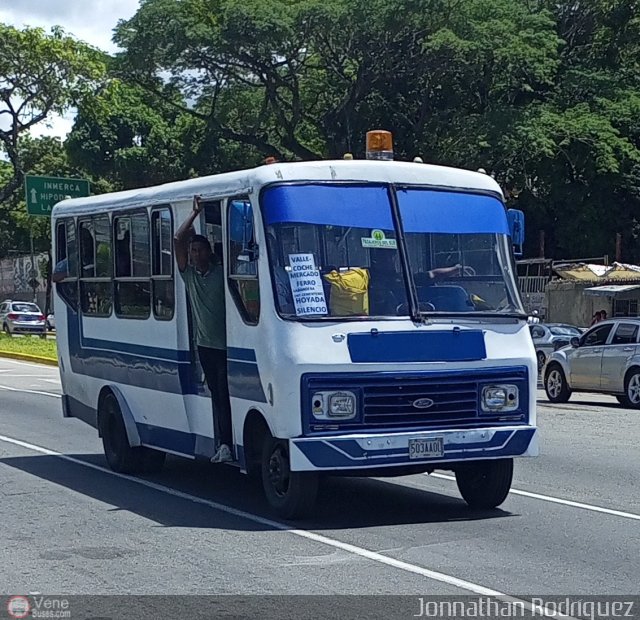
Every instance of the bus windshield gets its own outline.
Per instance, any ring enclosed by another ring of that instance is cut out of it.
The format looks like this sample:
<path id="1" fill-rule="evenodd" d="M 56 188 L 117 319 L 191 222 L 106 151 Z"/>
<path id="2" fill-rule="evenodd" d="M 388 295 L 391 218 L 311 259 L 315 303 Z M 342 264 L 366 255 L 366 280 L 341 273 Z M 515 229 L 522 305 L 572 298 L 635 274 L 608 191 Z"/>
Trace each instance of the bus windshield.
<path id="1" fill-rule="evenodd" d="M 469 313 L 523 313 L 511 265 L 506 215 L 502 203 L 496 198 L 484 195 L 413 188 L 396 189 L 382 184 L 305 184 L 272 186 L 263 192 L 262 204 L 267 230 L 267 243 L 278 312 L 285 318 L 310 319 L 360 317 L 390 318 L 411 316 L 412 308 L 426 315 Z M 402 224 L 404 239 L 399 235 L 398 221 Z M 406 257 L 407 270 L 403 268 L 402 254 Z"/>

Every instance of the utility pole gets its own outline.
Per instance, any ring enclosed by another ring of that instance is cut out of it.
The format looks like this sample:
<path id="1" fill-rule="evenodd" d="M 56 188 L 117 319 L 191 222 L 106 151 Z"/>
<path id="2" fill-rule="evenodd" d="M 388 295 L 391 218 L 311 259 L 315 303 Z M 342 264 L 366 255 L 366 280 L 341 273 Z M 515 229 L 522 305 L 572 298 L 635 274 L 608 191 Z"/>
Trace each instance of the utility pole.
<path id="1" fill-rule="evenodd" d="M 616 262 L 622 262 L 622 234 L 620 233 L 616 233 Z"/>
<path id="2" fill-rule="evenodd" d="M 31 259 L 30 284 L 32 288 L 33 296 L 33 302 L 37 304 L 37 295 L 36 291 L 38 282 L 37 281 L 37 272 L 35 263 L 34 244 L 33 233 L 34 232 L 30 231 L 30 245 Z"/>

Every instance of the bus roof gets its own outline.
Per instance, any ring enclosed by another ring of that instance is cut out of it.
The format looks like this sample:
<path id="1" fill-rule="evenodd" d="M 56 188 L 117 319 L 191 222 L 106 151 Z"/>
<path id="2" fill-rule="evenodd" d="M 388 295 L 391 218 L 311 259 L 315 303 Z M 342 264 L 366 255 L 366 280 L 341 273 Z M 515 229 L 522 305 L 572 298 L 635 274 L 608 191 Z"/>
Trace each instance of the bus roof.
<path id="1" fill-rule="evenodd" d="M 189 179 L 155 186 L 62 201 L 56 204 L 52 212 L 52 218 L 76 215 L 84 215 L 121 209 L 172 203 L 192 199 L 195 194 L 205 199 L 211 199 L 253 192 L 268 184 L 286 181 L 322 181 L 335 182 L 346 181 L 428 185 L 456 189 L 488 191 L 502 195 L 501 189 L 494 179 L 486 174 L 460 169 L 412 162 L 358 160 L 325 160 L 309 162 L 279 163 L 270 164 L 251 169 Z"/>

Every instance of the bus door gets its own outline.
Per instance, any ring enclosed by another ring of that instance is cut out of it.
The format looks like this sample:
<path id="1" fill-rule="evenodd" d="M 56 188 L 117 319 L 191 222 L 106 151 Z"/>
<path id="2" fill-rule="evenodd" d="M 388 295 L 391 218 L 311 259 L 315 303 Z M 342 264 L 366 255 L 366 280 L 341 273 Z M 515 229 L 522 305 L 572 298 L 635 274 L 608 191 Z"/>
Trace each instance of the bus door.
<path id="1" fill-rule="evenodd" d="M 226 199 L 226 271 L 229 296 L 227 300 L 226 314 L 227 318 L 227 344 L 229 391 L 231 401 L 235 443 L 242 443 L 242 417 L 248 409 L 248 403 L 239 401 L 251 401 L 255 403 L 266 403 L 264 389 L 261 381 L 256 352 L 259 347 L 260 331 L 258 327 L 260 321 L 261 309 L 259 287 L 258 264 L 259 253 L 255 235 L 256 227 L 253 208 L 248 196 L 244 195 Z"/>
<path id="2" fill-rule="evenodd" d="M 203 201 L 203 207 L 200 222 L 201 232 L 208 240 L 217 261 L 224 266 L 222 243 L 223 232 L 222 223 L 222 212 L 223 206 L 221 200 L 213 200 L 209 201 Z M 190 306 L 188 313 L 189 324 L 190 347 L 194 379 L 198 387 L 199 391 L 203 392 L 207 390 L 204 372 L 197 353 L 197 347 L 195 334 L 195 330 L 193 324 L 193 316 Z M 187 297 L 187 304 L 190 305 L 190 301 Z"/>

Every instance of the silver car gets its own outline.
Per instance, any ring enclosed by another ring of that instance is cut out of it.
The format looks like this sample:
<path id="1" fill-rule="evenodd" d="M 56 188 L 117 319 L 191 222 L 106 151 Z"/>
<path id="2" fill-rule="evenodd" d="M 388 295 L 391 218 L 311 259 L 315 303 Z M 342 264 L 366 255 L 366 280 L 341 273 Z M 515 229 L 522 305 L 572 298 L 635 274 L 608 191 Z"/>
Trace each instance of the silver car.
<path id="1" fill-rule="evenodd" d="M 599 322 L 579 337 L 572 338 L 570 347 L 563 348 L 551 354 L 543 370 L 543 378 L 546 394 L 550 401 L 558 403 L 565 402 L 570 398 L 572 391 L 593 392 L 612 394 L 625 406 L 640 409 L 640 318 L 618 318 Z"/>
<path id="2" fill-rule="evenodd" d="M 14 334 L 25 333 L 42 335 L 46 334 L 46 323 L 45 318 L 39 307 L 34 303 L 19 301 L 12 301 L 8 300 L 0 303 L 0 324 L 4 333 L 10 336 Z"/>
<path id="3" fill-rule="evenodd" d="M 536 352 L 538 364 L 538 368 L 542 369 L 549 356 L 555 351 L 562 347 L 569 345 L 572 337 L 581 337 L 582 331 L 578 328 L 571 325 L 559 323 L 537 323 L 529 326 L 530 331 Z"/>

